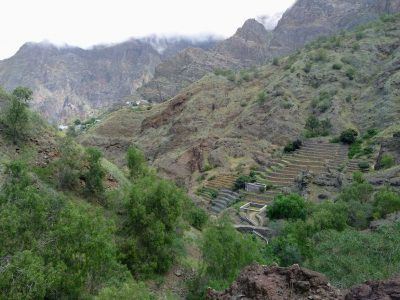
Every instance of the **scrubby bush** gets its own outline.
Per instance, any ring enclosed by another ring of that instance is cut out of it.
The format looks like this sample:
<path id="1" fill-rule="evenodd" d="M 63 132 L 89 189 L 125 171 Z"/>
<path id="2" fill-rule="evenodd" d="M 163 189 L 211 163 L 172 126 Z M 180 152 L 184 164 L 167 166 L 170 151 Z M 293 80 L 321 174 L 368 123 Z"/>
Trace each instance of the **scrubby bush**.
<path id="1" fill-rule="evenodd" d="M 341 70 L 343 66 L 342 64 L 336 63 L 332 65 L 332 69 L 335 70 Z"/>
<path id="2" fill-rule="evenodd" d="M 202 230 L 208 220 L 208 216 L 206 212 L 204 210 L 193 205 L 193 206 L 190 210 L 188 218 L 189 220 L 190 225 L 194 227 L 199 230 Z"/>
<path id="3" fill-rule="evenodd" d="M 349 149 L 348 156 L 350 158 L 352 158 L 356 156 L 361 154 L 362 152 L 362 141 L 359 139 L 358 139 L 353 143 L 351 144 Z"/>
<path id="4" fill-rule="evenodd" d="M 365 171 L 369 170 L 370 166 L 368 162 L 364 161 L 362 161 L 358 163 L 359 168 L 364 171 Z"/>
<path id="5" fill-rule="evenodd" d="M 219 290 L 226 288 L 236 277 L 243 267 L 255 262 L 263 263 L 264 259 L 261 253 L 262 249 L 262 245 L 260 241 L 249 235 L 244 235 L 237 232 L 227 219 L 223 218 L 221 220 L 205 229 L 201 247 L 205 266 L 204 276 L 209 279 L 209 286 Z"/>
<path id="6" fill-rule="evenodd" d="M 386 216 L 388 214 L 400 211 L 400 194 L 392 190 L 385 188 L 377 192 L 374 198 L 374 217 L 377 218 L 382 218 Z"/>
<path id="7" fill-rule="evenodd" d="M 332 126 L 329 120 L 329 119 L 320 120 L 316 117 L 313 115 L 307 119 L 305 127 L 306 131 L 306 137 L 310 138 L 320 136 L 326 136 L 330 134 Z"/>
<path id="8" fill-rule="evenodd" d="M 393 156 L 394 155 L 389 154 L 385 153 L 387 154 L 383 154 L 380 160 L 380 165 L 385 169 L 393 167 L 395 164 L 395 160 Z"/>
<path id="9" fill-rule="evenodd" d="M 88 197 L 92 197 L 96 198 L 101 201 L 102 201 L 104 194 L 105 189 L 104 188 L 103 181 L 106 174 L 104 169 L 101 164 L 102 153 L 98 149 L 94 148 L 88 148 L 86 151 L 87 153 L 88 169 L 84 175 L 85 181 L 85 190 Z"/>
<path id="10" fill-rule="evenodd" d="M 75 190 L 79 185 L 79 179 L 82 172 L 82 167 L 83 163 L 80 150 L 70 137 L 66 137 L 60 144 L 60 158 L 57 162 L 57 170 L 58 184 L 59 188 L 69 190 Z"/>
<path id="11" fill-rule="evenodd" d="M 398 246 L 400 242 L 400 227 L 397 225 L 391 228 L 386 228 L 373 232 L 360 232 L 350 229 L 343 232 L 331 231 L 323 231 L 317 236 L 313 245 L 314 252 L 313 257 L 305 266 L 327 275 L 331 282 L 336 286 L 342 288 L 346 288 L 364 282 L 366 278 L 376 280 L 389 278 L 398 272 L 400 265 L 400 257 L 398 254 Z"/>
<path id="12" fill-rule="evenodd" d="M 287 153 L 294 152 L 296 150 L 300 149 L 301 145 L 302 145 L 302 141 L 298 139 L 297 140 L 289 142 L 288 143 L 284 148 L 284 152 Z"/>
<path id="13" fill-rule="evenodd" d="M 348 68 L 346 71 L 346 76 L 347 76 L 349 80 L 353 80 L 355 78 L 356 72 L 353 68 Z"/>
<path id="14" fill-rule="evenodd" d="M 308 62 L 307 62 L 304 67 L 303 69 L 305 73 L 310 73 L 312 67 L 312 63 Z"/>
<path id="15" fill-rule="evenodd" d="M 348 129 L 346 130 L 341 132 L 340 137 L 340 141 L 345 144 L 352 144 L 356 141 L 358 134 L 358 133 L 356 130 L 352 129 Z"/>
<path id="16" fill-rule="evenodd" d="M 276 197 L 272 205 L 268 207 L 267 212 L 267 216 L 271 219 L 305 219 L 307 211 L 306 202 L 300 195 L 296 194 L 286 195 L 280 195 Z"/>
<path id="17" fill-rule="evenodd" d="M 237 191 L 245 188 L 245 183 L 252 183 L 256 182 L 256 179 L 254 175 L 252 176 L 240 175 L 235 181 L 234 186 L 234 190 Z"/>
<path id="18" fill-rule="evenodd" d="M 130 147 L 127 152 L 127 165 L 129 170 L 130 178 L 135 179 L 146 174 L 147 169 L 145 157 L 141 151 L 135 147 Z"/>
<path id="19" fill-rule="evenodd" d="M 267 95 L 265 91 L 263 90 L 264 91 L 260 91 L 257 95 L 257 102 L 261 104 L 265 102 L 267 99 Z"/>
<path id="20" fill-rule="evenodd" d="M 275 57 L 273 60 L 272 64 L 275 66 L 279 66 L 279 58 Z"/>
<path id="21" fill-rule="evenodd" d="M 363 135 L 363 139 L 365 139 L 366 140 L 371 138 L 377 135 L 378 133 L 378 129 L 372 128 L 370 129 L 368 129 L 366 133 Z"/>

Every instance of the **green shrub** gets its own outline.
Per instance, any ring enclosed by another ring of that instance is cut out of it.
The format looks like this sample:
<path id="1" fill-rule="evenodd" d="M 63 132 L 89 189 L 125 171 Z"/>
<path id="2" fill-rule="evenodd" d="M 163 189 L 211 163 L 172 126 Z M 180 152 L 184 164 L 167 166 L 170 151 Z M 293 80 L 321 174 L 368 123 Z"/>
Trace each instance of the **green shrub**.
<path id="1" fill-rule="evenodd" d="M 301 196 L 297 194 L 292 194 L 287 196 L 281 195 L 277 196 L 274 201 L 272 205 L 268 207 L 267 212 L 267 216 L 271 219 L 293 219 L 291 220 L 300 219 L 305 219 L 307 213 L 306 204 L 305 200 Z"/>
<path id="2" fill-rule="evenodd" d="M 305 73 L 310 73 L 312 67 L 312 63 L 308 62 L 307 62 L 304 67 L 303 69 Z"/>
<path id="3" fill-rule="evenodd" d="M 227 219 L 223 218 L 221 220 L 205 229 L 201 247 L 205 266 L 204 275 L 209 281 L 209 286 L 218 290 L 222 290 L 231 284 L 243 267 L 255 262 L 262 263 L 264 262 L 261 252 L 262 248 L 261 242 L 249 235 L 244 235 L 236 231 L 236 230 Z"/>
<path id="4" fill-rule="evenodd" d="M 280 62 L 279 63 L 279 58 L 275 57 L 273 60 L 272 64 L 275 66 L 279 66 Z"/>
<path id="5" fill-rule="evenodd" d="M 332 127 L 332 126 L 329 119 L 320 120 L 316 117 L 313 115 L 307 119 L 305 127 L 306 131 L 306 137 L 309 138 L 320 136 L 326 136 L 330 134 Z"/>
<path id="6" fill-rule="evenodd" d="M 395 164 L 395 160 L 393 156 L 394 155 L 388 154 L 383 154 L 380 160 L 381 167 L 385 169 L 393 167 Z"/>
<path id="7" fill-rule="evenodd" d="M 265 91 L 263 90 L 264 91 L 260 91 L 257 96 L 257 102 L 261 104 L 265 102 L 267 99 L 267 95 Z"/>
<path id="8" fill-rule="evenodd" d="M 127 160 L 127 165 L 129 170 L 129 174 L 132 179 L 135 179 L 146 174 L 147 168 L 146 162 L 145 158 L 143 154 L 138 148 L 134 147 L 130 147 L 127 152 L 126 158 Z"/>
<path id="9" fill-rule="evenodd" d="M 341 132 L 340 137 L 340 141 L 345 144 L 352 144 L 356 141 L 358 134 L 358 133 L 356 130 L 352 129 L 348 129 L 346 130 Z"/>
<path id="10" fill-rule="evenodd" d="M 312 59 L 317 62 L 324 62 L 328 61 L 328 57 L 327 52 L 326 50 L 321 48 L 315 51 L 312 56 Z"/>
<path id="11" fill-rule="evenodd" d="M 348 156 L 350 159 L 362 153 L 362 141 L 358 139 L 355 142 L 350 145 Z"/>
<path id="12" fill-rule="evenodd" d="M 360 162 L 359 161 L 358 165 L 361 170 L 365 171 L 369 170 L 370 166 L 368 162 L 364 161 Z"/>
<path id="13" fill-rule="evenodd" d="M 102 201 L 104 194 L 105 189 L 103 183 L 106 174 L 104 169 L 101 164 L 102 153 L 98 149 L 94 148 L 89 148 L 86 150 L 87 154 L 87 160 L 89 165 L 87 171 L 84 175 L 85 181 L 85 191 L 88 197 L 93 197 L 98 199 Z"/>
<path id="14" fill-rule="evenodd" d="M 379 133 L 377 129 L 373 128 L 369 129 L 368 129 L 366 133 L 363 135 L 363 139 L 369 139 L 375 136 Z"/>
<path id="15" fill-rule="evenodd" d="M 400 194 L 392 190 L 385 188 L 379 191 L 375 194 L 374 201 L 374 217 L 378 219 L 384 217 L 388 214 L 394 213 L 395 212 L 400 211 Z"/>
<path id="16" fill-rule="evenodd" d="M 194 227 L 199 230 L 202 230 L 208 220 L 208 216 L 206 212 L 202 209 L 195 206 L 193 206 L 189 214 L 189 219 L 190 225 Z"/>
<path id="17" fill-rule="evenodd" d="M 400 229 L 398 225 L 392 228 L 386 228 L 373 232 L 360 232 L 352 230 L 347 230 L 343 232 L 329 231 L 322 232 L 316 237 L 313 247 L 315 251 L 312 260 L 309 260 L 306 266 L 314 270 L 327 275 L 332 284 L 340 288 L 347 288 L 356 284 L 363 283 L 366 278 L 374 280 L 386 279 L 397 273 L 400 267 L 400 258 L 398 251 L 398 246 L 400 242 Z"/>
<path id="18" fill-rule="evenodd" d="M 130 192 L 124 207 L 124 221 L 120 230 L 121 242 L 120 247 L 122 255 L 122 260 L 134 274 L 146 277 L 150 276 L 156 273 L 159 274 L 165 273 L 172 266 L 179 251 L 182 231 L 180 220 L 182 216 L 184 204 L 189 201 L 184 193 L 173 184 L 165 180 L 159 179 L 152 175 L 137 179 Z"/>
<path id="19" fill-rule="evenodd" d="M 332 69 L 337 70 L 341 70 L 343 66 L 342 64 L 336 63 L 332 65 Z"/>
<path id="20" fill-rule="evenodd" d="M 352 68 L 348 68 L 346 71 L 346 76 L 349 78 L 347 79 L 354 80 L 356 73 L 356 71 Z"/>
<path id="21" fill-rule="evenodd" d="M 246 188 L 245 187 L 245 183 L 252 183 L 256 182 L 256 180 L 255 176 L 251 176 L 241 175 L 235 180 L 234 187 L 234 189 L 235 191 Z"/>
<path id="22" fill-rule="evenodd" d="M 300 149 L 301 145 L 302 145 L 302 141 L 298 139 L 297 140 L 290 142 L 284 147 L 284 152 L 287 153 L 294 152 L 296 150 Z"/>

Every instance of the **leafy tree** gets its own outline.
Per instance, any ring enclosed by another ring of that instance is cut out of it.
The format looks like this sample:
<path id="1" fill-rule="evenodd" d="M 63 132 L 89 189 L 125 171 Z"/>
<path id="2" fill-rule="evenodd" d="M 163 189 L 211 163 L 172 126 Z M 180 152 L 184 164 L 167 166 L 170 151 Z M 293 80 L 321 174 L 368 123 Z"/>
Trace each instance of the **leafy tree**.
<path id="1" fill-rule="evenodd" d="M 233 281 L 243 267 L 254 262 L 262 263 L 264 260 L 261 253 L 262 249 L 261 242 L 253 237 L 247 235 L 243 235 L 236 231 L 226 218 L 222 218 L 219 222 L 207 228 L 204 232 L 203 242 L 201 246 L 205 267 L 205 275 L 209 280 L 210 286 L 217 289 L 223 289 Z"/>
<path id="2" fill-rule="evenodd" d="M 105 172 L 101 164 L 101 160 L 102 154 L 98 149 L 92 148 L 88 148 L 87 150 L 88 170 L 84 176 L 86 185 L 85 189 L 87 195 L 96 197 L 100 199 L 104 197 L 104 188 L 103 181 L 105 177 Z"/>
<path id="3" fill-rule="evenodd" d="M 79 182 L 79 178 L 82 171 L 81 169 L 83 164 L 80 152 L 79 150 L 70 137 L 67 137 L 61 142 L 60 147 L 60 158 L 57 163 L 57 172 L 59 187 L 62 189 L 74 190 L 78 186 Z"/>
<path id="4" fill-rule="evenodd" d="M 14 90 L 10 96 L 10 100 L 4 114 L 3 122 L 6 126 L 6 133 L 10 138 L 14 144 L 21 142 L 25 137 L 27 133 L 29 126 L 29 114 L 27 106 L 28 101 L 32 99 L 32 91 L 26 88 L 19 87 Z"/>
<path id="5" fill-rule="evenodd" d="M 188 200 L 183 192 L 170 182 L 156 178 L 155 176 L 147 176 L 137 180 L 132 189 L 127 200 L 126 207 L 126 218 L 120 233 L 124 239 L 121 244 L 121 248 L 123 255 L 123 261 L 136 276 L 141 276 L 145 277 L 157 273 L 163 273 L 167 271 L 174 261 L 179 249 L 180 230 L 183 203 Z"/>
<path id="6" fill-rule="evenodd" d="M 199 230 L 202 230 L 208 220 L 208 216 L 206 212 L 204 210 L 193 205 L 193 206 L 190 210 L 188 218 L 191 226 L 192 226 Z"/>
<path id="7" fill-rule="evenodd" d="M 5 271 L 0 272 L 0 295 L 7 299 L 49 299 L 78 298 L 88 294 L 94 294 L 103 286 L 112 279 L 124 281 L 128 275 L 127 270 L 117 262 L 117 250 L 113 237 L 115 227 L 113 223 L 105 219 L 101 212 L 84 203 L 80 204 L 69 202 L 39 184 L 35 184 L 28 174 L 24 165 L 19 162 L 12 162 L 6 167 L 5 182 L 0 192 L 0 233 L 1 237 L 0 250 L 0 269 Z"/>
<path id="8" fill-rule="evenodd" d="M 234 190 L 238 190 L 243 189 L 245 188 L 245 184 L 248 183 L 252 183 L 256 182 L 256 180 L 255 176 L 240 175 L 235 181 L 234 186 Z"/>
<path id="9" fill-rule="evenodd" d="M 127 163 L 131 179 L 135 179 L 146 174 L 147 167 L 145 158 L 142 152 L 138 149 L 134 147 L 130 147 L 128 150 L 127 155 Z"/>
<path id="10" fill-rule="evenodd" d="M 276 197 L 272 205 L 268 207 L 267 216 L 271 219 L 305 219 L 307 212 L 307 207 L 306 202 L 300 195 L 296 194 L 286 195 L 280 195 Z"/>

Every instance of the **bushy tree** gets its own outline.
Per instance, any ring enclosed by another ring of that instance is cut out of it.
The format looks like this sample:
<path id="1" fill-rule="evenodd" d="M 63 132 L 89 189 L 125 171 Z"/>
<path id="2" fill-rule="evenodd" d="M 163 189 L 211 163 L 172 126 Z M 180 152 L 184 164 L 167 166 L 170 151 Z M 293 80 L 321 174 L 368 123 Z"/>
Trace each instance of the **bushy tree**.
<path id="1" fill-rule="evenodd" d="M 101 200 L 103 198 L 105 189 L 104 188 L 103 181 L 105 177 L 105 172 L 101 164 L 102 153 L 98 149 L 92 148 L 88 148 L 86 151 L 87 153 L 88 169 L 84 176 L 86 185 L 85 187 L 86 193 L 88 196 L 97 198 Z"/>
<path id="2" fill-rule="evenodd" d="M 278 195 L 275 199 L 272 205 L 268 207 L 267 212 L 267 216 L 271 219 L 306 219 L 307 209 L 306 201 L 300 195 L 296 194 L 292 194 L 290 195 Z"/>
<path id="3" fill-rule="evenodd" d="M 374 217 L 376 218 L 380 218 L 384 217 L 388 214 L 400 211 L 400 194 L 394 191 L 387 188 L 384 188 L 379 191 L 375 194 L 374 201 Z"/>
<path id="4" fill-rule="evenodd" d="M 18 87 L 12 93 L 9 97 L 9 101 L 3 116 L 3 122 L 6 127 L 6 133 L 15 145 L 20 142 L 26 137 L 29 126 L 29 114 L 27 104 L 32 98 L 32 91 L 26 88 Z"/>
<path id="5" fill-rule="evenodd" d="M 145 158 L 143 154 L 140 150 L 135 147 L 130 147 L 127 152 L 127 163 L 131 179 L 135 179 L 146 174 L 147 167 Z"/>
<path id="6" fill-rule="evenodd" d="M 341 131 L 340 137 L 340 141 L 345 144 L 352 144 L 356 141 L 358 134 L 358 133 L 356 130 L 352 129 L 348 129 L 342 132 Z"/>
<path id="7" fill-rule="evenodd" d="M 34 182 L 28 174 L 23 164 L 19 162 L 13 162 L 7 166 L 5 183 L 0 192 L 0 234 L 1 238 L 0 249 L 0 271 L 0 295 L 6 299 L 48 299 L 79 298 L 89 294 L 94 294 L 103 286 L 112 279 L 124 281 L 128 276 L 127 270 L 117 262 L 117 250 L 113 237 L 115 228 L 114 224 L 103 217 L 102 213 L 86 204 L 79 204 L 70 202 L 51 191 Z"/>
<path id="8" fill-rule="evenodd" d="M 121 233 L 124 239 L 121 244 L 121 248 L 124 262 L 136 276 L 141 276 L 145 277 L 157 273 L 164 273 L 170 268 L 176 257 L 179 249 L 180 229 L 183 203 L 188 200 L 185 194 L 174 185 L 167 181 L 159 179 L 154 176 L 147 176 L 136 181 L 129 195 L 126 205 L 126 216 Z"/>
<path id="9" fill-rule="evenodd" d="M 264 259 L 261 253 L 262 249 L 261 243 L 255 237 L 248 235 L 243 235 L 236 231 L 226 218 L 222 219 L 205 230 L 201 247 L 205 266 L 205 276 L 210 279 L 209 283 L 213 288 L 220 289 L 226 288 L 235 278 L 243 267 L 255 262 L 263 263 Z"/>
<path id="10" fill-rule="evenodd" d="M 81 153 L 78 148 L 70 137 L 67 137 L 61 142 L 59 152 L 60 150 L 60 158 L 57 162 L 57 168 L 58 184 L 61 189 L 73 190 L 78 187 L 79 183 L 79 179 L 82 172 L 82 167 L 83 163 Z"/>

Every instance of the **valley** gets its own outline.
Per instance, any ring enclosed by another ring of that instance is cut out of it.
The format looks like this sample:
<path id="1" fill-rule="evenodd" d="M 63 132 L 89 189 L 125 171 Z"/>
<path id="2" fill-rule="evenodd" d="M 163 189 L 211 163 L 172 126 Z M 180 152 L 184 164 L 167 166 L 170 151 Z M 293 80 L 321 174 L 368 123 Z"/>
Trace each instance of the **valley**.
<path id="1" fill-rule="evenodd" d="M 400 1 L 297 0 L 283 15 L 273 30 L 267 29 L 255 19 L 248 19 L 231 37 L 224 39 L 208 36 L 204 38 L 148 36 L 113 45 L 95 46 L 90 49 L 31 43 L 25 43 L 13 57 L 0 61 L 0 141 L 0 299 L 161 299 L 272 299 L 276 300 L 297 299 L 398 299 L 400 289 Z"/>

